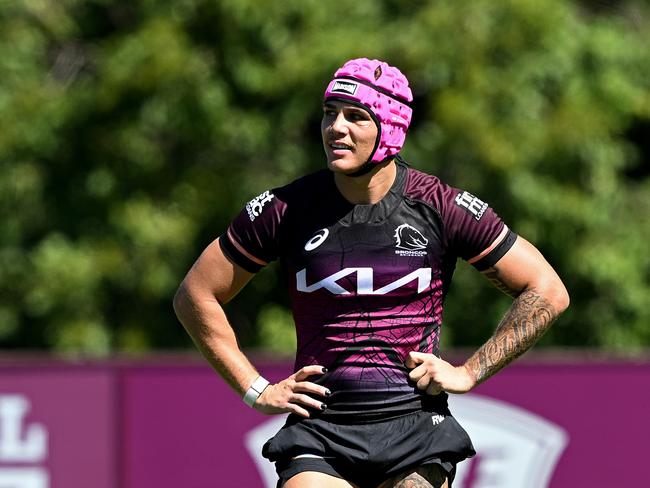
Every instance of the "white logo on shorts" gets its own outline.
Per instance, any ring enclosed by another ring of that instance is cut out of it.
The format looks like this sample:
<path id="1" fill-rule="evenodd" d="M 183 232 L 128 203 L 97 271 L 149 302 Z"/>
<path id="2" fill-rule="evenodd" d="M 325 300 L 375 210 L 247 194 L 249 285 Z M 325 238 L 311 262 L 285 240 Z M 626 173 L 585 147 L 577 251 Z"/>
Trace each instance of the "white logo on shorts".
<path id="1" fill-rule="evenodd" d="M 432 415 L 431 418 L 433 425 L 435 426 L 441 423 L 445 418 L 443 415 L 434 414 L 436 415 Z"/>

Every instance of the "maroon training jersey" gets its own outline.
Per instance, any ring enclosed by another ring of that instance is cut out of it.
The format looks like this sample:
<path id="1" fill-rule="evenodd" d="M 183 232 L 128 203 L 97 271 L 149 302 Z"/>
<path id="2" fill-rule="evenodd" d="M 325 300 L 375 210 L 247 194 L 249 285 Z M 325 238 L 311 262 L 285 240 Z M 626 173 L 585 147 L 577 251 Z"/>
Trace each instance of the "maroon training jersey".
<path id="1" fill-rule="evenodd" d="M 398 163 L 396 181 L 381 201 L 372 205 L 353 205 L 338 192 L 332 171 L 324 170 L 308 175 L 280 188 L 267 191 L 250 201 L 220 238 L 221 247 L 229 259 L 251 272 L 256 272 L 269 262 L 278 259 L 287 272 L 297 335 L 296 370 L 306 365 L 319 364 L 328 368 L 328 373 L 315 381 L 332 390 L 323 416 L 350 415 L 369 418 L 399 414 L 422 408 L 422 402 L 446 402 L 446 396 L 431 397 L 418 390 L 409 381 L 404 361 L 411 350 L 439 354 L 439 338 L 444 300 L 458 257 L 484 270 L 500 259 L 512 245 L 516 237 L 487 204 L 469 193 L 447 186 L 438 179 Z"/>

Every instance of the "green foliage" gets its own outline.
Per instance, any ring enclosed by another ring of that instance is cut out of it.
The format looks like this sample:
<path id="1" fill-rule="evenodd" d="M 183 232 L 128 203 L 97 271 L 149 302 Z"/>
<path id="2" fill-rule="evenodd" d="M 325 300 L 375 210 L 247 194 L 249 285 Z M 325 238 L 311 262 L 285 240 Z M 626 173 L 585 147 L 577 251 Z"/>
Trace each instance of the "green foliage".
<path id="1" fill-rule="evenodd" d="M 284 307 L 276 305 L 269 305 L 263 307 L 258 317 L 259 338 L 262 345 L 270 352 L 286 356 L 292 355 L 296 348 L 296 335 L 292 317 L 290 312 Z"/>
<path id="2" fill-rule="evenodd" d="M 189 341 L 171 311 L 171 296 L 199 251 L 220 234 L 246 201 L 266 189 L 323 166 L 319 129 L 321 92 L 334 69 L 349 57 L 380 57 L 400 67 L 410 79 L 416 96 L 415 117 L 403 154 L 416 168 L 430 172 L 489 201 L 513 229 L 536 244 L 563 277 L 573 298 L 570 310 L 544 340 L 547 345 L 592 346 L 625 349 L 650 347 L 650 259 L 647 250 L 650 239 L 650 92 L 649 9 L 644 1 L 594 11 L 569 0 L 496 0 L 407 2 L 363 0 L 355 2 L 220 0 L 134 1 L 68 0 L 57 2 L 0 2 L 0 342 L 2 346 L 91 354 L 188 346 Z M 227 309 L 244 346 L 267 346 L 276 351 L 292 347 L 284 283 L 274 265 L 255 279 Z M 448 345 L 476 345 L 488 336 L 509 302 L 466 266 L 461 264 L 445 310 Z"/>

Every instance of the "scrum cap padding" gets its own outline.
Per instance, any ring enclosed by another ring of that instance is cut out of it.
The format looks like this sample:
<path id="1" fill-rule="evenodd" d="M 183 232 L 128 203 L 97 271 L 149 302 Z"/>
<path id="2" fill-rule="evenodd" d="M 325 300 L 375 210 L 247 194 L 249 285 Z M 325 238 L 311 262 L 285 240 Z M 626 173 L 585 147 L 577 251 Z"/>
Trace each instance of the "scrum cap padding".
<path id="1" fill-rule="evenodd" d="M 334 78 L 329 84 L 324 95 L 324 99 L 334 99 L 349 100 L 360 104 L 373 114 L 375 119 L 379 121 L 379 140 L 376 148 L 368 161 L 377 163 L 397 154 L 403 146 L 408 128 L 412 117 L 412 110 L 409 104 L 413 99 L 412 94 L 408 81 L 398 68 L 393 67 L 382 61 L 359 58 L 347 62 L 335 73 Z"/>

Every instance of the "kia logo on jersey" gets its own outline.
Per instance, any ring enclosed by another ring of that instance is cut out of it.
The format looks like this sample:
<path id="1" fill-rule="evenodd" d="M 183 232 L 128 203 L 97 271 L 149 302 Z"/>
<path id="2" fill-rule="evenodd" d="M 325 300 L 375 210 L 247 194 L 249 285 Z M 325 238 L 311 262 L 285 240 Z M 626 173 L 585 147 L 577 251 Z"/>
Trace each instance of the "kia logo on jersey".
<path id="1" fill-rule="evenodd" d="M 341 270 L 329 276 L 310 285 L 307 284 L 306 272 L 306 268 L 301 270 L 296 273 L 296 287 L 299 292 L 311 293 L 321 289 L 325 289 L 336 295 L 350 295 L 352 292 L 337 282 L 351 275 L 356 273 L 357 281 L 355 290 L 357 295 L 385 295 L 414 281 L 417 280 L 417 292 L 421 293 L 427 289 L 431 282 L 432 272 L 432 268 L 420 268 L 388 284 L 377 289 L 374 288 L 374 272 L 373 268 L 363 267 L 354 267 Z M 349 283 L 349 280 L 345 280 L 344 283 Z"/>

